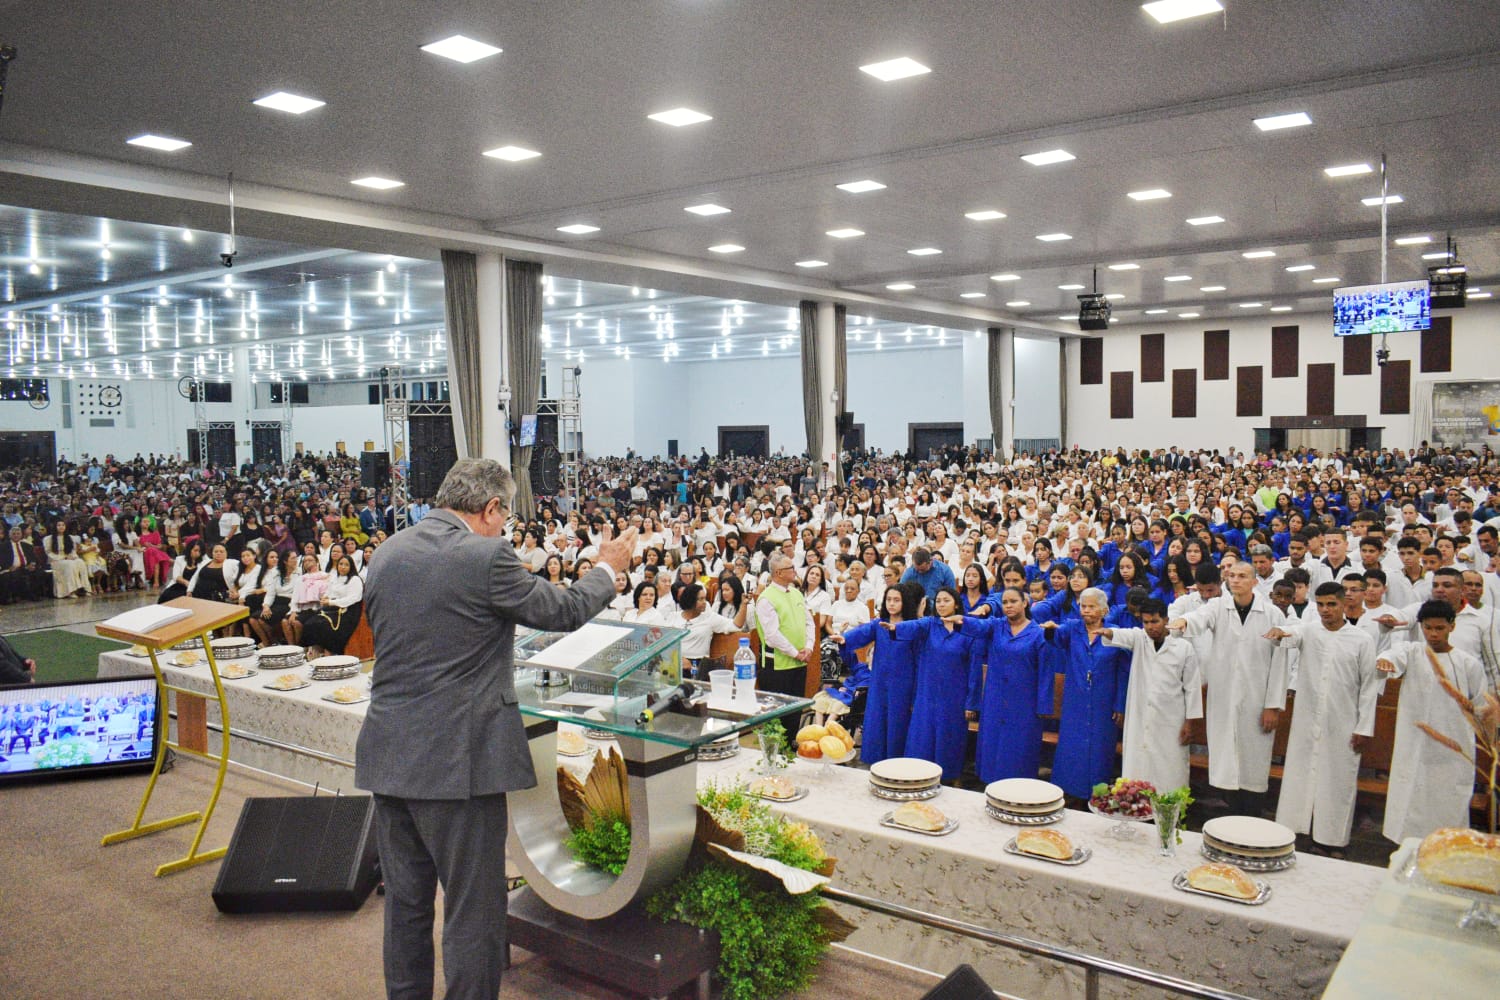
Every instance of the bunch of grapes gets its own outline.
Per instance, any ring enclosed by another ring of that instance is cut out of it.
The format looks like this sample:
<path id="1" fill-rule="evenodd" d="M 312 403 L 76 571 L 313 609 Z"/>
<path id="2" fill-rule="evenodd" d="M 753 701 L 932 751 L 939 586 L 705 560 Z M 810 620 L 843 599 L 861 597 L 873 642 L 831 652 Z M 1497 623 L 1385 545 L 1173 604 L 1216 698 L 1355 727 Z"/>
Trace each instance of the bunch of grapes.
<path id="1" fill-rule="evenodd" d="M 1150 782 L 1120 777 L 1112 785 L 1101 783 L 1094 786 L 1090 804 L 1100 812 L 1143 819 L 1151 817 L 1152 811 L 1149 796 L 1157 791 Z"/>

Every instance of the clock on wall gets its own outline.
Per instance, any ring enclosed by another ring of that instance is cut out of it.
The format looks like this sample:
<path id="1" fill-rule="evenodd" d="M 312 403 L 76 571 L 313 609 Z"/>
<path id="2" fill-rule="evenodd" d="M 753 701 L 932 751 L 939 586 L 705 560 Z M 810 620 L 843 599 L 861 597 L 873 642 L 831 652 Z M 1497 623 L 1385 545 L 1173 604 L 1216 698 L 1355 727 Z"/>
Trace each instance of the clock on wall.
<path id="1" fill-rule="evenodd" d="M 99 392 L 98 397 L 98 401 L 103 407 L 116 408 L 122 404 L 123 396 L 120 387 L 111 385 L 102 388 Z"/>

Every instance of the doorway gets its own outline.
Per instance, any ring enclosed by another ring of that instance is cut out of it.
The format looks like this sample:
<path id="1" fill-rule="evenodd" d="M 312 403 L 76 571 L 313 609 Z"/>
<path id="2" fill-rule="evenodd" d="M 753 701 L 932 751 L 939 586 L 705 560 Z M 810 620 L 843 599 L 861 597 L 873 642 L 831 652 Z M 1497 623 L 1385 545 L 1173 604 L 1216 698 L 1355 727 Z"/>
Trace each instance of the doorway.
<path id="1" fill-rule="evenodd" d="M 37 465 L 47 469 L 55 469 L 56 463 L 55 431 L 11 432 L 0 434 L 0 468 L 16 468 L 24 464 Z"/>
<path id="2" fill-rule="evenodd" d="M 718 454 L 725 457 L 730 456 L 765 458 L 769 457 L 769 425 L 758 426 L 718 426 Z"/>

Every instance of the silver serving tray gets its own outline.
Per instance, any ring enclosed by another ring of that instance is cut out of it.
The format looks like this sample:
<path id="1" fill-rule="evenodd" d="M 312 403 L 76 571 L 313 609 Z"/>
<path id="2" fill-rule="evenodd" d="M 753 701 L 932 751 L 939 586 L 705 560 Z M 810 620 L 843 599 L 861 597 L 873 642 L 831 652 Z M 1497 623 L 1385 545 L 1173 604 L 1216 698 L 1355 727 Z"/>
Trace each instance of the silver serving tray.
<path id="1" fill-rule="evenodd" d="M 794 786 L 794 792 L 791 796 L 785 797 L 777 797 L 768 795 L 764 795 L 750 790 L 749 794 L 770 803 L 787 803 L 797 801 L 807 797 L 809 793 L 809 789 L 801 786 Z"/>
<path id="2" fill-rule="evenodd" d="M 311 686 L 311 681 L 304 681 L 297 685 L 289 687 L 284 687 L 272 684 L 266 684 L 262 686 L 267 689 L 284 693 L 303 689 Z"/>
<path id="3" fill-rule="evenodd" d="M 259 671 L 254 669 L 250 669 L 242 674 L 231 674 L 225 673 L 222 669 L 217 672 L 221 680 L 228 681 L 247 679 L 258 675 Z"/>
<path id="4" fill-rule="evenodd" d="M 597 752 L 594 747 L 586 747 L 585 749 L 574 752 L 569 752 L 558 749 L 557 753 L 558 755 L 563 757 L 578 758 L 590 756 Z"/>
<path id="5" fill-rule="evenodd" d="M 617 738 L 617 734 L 609 731 L 591 728 L 585 728 L 584 733 L 585 737 L 592 740 L 601 741 L 612 741 Z"/>
<path id="6" fill-rule="evenodd" d="M 696 759 L 700 761 L 716 761 L 730 758 L 740 753 L 741 747 L 736 741 L 722 748 L 716 747 L 711 744 L 697 747 Z"/>
<path id="7" fill-rule="evenodd" d="M 1048 825 L 1061 821 L 1067 809 L 1060 809 L 1053 813 L 1036 815 L 1026 815 L 1004 812 L 993 807 L 986 802 L 985 812 L 992 818 L 1011 825 L 1028 826 L 1039 826 Z"/>
<path id="8" fill-rule="evenodd" d="M 1092 850 L 1087 847 L 1076 847 L 1073 855 L 1068 859 L 1059 859 L 1031 853 L 1020 849 L 1016 838 L 1013 838 L 1004 845 L 1005 852 L 1012 855 L 1067 866 L 1074 866 L 1083 864 L 1092 857 Z"/>
<path id="9" fill-rule="evenodd" d="M 940 830 L 934 831 L 924 830 L 904 825 L 894 821 L 894 811 L 882 816 L 879 821 L 880 825 L 910 833 L 932 836 L 945 836 L 955 831 L 960 826 L 956 819 L 947 816 L 944 826 Z"/>
<path id="10" fill-rule="evenodd" d="M 321 696 L 321 700 L 340 705 L 351 705 L 358 704 L 371 700 L 368 693 L 356 699 L 347 701 L 336 699 L 330 694 Z"/>
<path id="11" fill-rule="evenodd" d="M 1257 906 L 1262 905 L 1269 900 L 1272 891 L 1270 885 L 1260 880 L 1253 880 L 1259 891 L 1253 899 L 1245 900 L 1230 896 L 1196 888 L 1189 884 L 1186 870 L 1176 873 L 1172 880 L 1172 886 L 1181 891 L 1232 903 L 1250 906 Z"/>
<path id="12" fill-rule="evenodd" d="M 899 791 L 887 789 L 871 784 L 869 787 L 872 794 L 878 798 L 889 801 L 903 802 L 910 801 L 921 801 L 935 798 L 942 790 L 941 784 L 935 785 L 929 788 L 912 791 Z"/>
<path id="13" fill-rule="evenodd" d="M 315 681 L 326 681 L 341 680 L 356 676 L 359 672 L 359 667 L 333 671 L 321 671 L 314 669 L 311 675 L 311 679 Z"/>
<path id="14" fill-rule="evenodd" d="M 1252 858 L 1217 850 L 1204 842 L 1200 842 L 1200 853 L 1209 861 L 1233 864 L 1247 871 L 1266 873 L 1285 871 L 1295 866 L 1296 861 L 1295 851 L 1282 857 L 1268 858 Z"/>

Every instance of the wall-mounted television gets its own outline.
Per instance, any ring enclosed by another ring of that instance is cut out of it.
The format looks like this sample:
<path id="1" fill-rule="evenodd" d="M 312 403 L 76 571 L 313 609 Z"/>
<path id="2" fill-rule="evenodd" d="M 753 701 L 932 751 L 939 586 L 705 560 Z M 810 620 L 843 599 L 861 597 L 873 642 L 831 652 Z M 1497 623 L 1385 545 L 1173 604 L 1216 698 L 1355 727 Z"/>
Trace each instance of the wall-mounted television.
<path id="1" fill-rule="evenodd" d="M 157 686 L 154 674 L 135 677 L 0 687 L 0 781 L 88 775 L 150 768 L 162 735 Z"/>
<path id="2" fill-rule="evenodd" d="M 1431 306 L 1429 281 L 1422 280 L 1340 288 L 1334 291 L 1334 331 L 1336 336 L 1351 336 L 1428 330 L 1431 325 Z"/>

